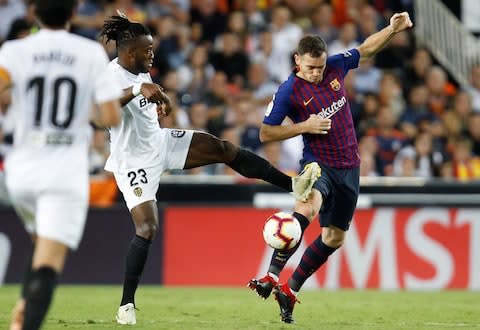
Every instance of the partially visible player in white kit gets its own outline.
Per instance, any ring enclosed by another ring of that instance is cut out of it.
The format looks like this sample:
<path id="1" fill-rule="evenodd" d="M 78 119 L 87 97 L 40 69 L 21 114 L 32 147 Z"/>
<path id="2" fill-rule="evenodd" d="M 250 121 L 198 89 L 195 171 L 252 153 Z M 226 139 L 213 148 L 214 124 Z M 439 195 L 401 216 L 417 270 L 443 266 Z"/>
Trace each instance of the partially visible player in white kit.
<path id="1" fill-rule="evenodd" d="M 107 127 L 120 123 L 120 109 L 119 98 L 123 91 L 107 69 L 108 58 L 102 46 L 98 43 L 66 32 L 68 23 L 76 8 L 76 0 L 35 0 L 35 14 L 43 26 L 39 32 L 23 39 L 4 43 L 0 50 L 0 92 L 11 87 L 12 103 L 10 109 L 15 117 L 14 145 L 5 162 L 6 183 L 14 207 L 34 241 L 30 266 L 25 276 L 21 296 L 12 315 L 11 329 L 39 329 L 48 311 L 59 275 L 62 271 L 68 251 L 77 249 L 83 233 L 88 207 L 88 151 L 91 132 L 90 119 L 97 125 Z"/>
<path id="2" fill-rule="evenodd" d="M 158 119 L 169 114 L 171 105 L 168 96 L 163 92 L 161 87 L 153 83 L 148 72 L 153 62 L 153 39 L 147 28 L 140 23 L 130 22 L 126 16 L 122 14 L 106 19 L 101 35 L 108 41 L 115 41 L 119 57 L 110 63 L 110 68 L 124 89 L 124 93 L 120 100 L 122 107 L 122 122 L 120 126 L 111 129 L 111 153 L 104 168 L 114 173 L 117 184 L 123 195 L 133 220 L 136 232 L 127 253 L 122 297 L 117 315 L 117 323 L 122 324 L 136 324 L 134 296 L 147 258 L 149 248 L 158 226 L 158 211 L 156 203 L 156 195 L 162 174 L 165 170 L 180 169 L 188 169 L 214 163 L 225 163 L 243 176 L 261 179 L 293 193 L 298 197 L 308 195 L 314 182 L 320 173 L 313 170 L 293 179 L 276 169 L 269 162 L 253 153 L 207 133 L 196 131 L 160 128 Z"/>

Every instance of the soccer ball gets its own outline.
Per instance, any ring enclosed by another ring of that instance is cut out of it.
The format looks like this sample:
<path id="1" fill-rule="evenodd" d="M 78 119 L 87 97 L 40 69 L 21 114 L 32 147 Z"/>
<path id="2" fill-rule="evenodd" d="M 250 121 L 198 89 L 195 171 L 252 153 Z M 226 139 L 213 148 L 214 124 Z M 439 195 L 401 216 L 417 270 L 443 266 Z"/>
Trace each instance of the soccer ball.
<path id="1" fill-rule="evenodd" d="M 299 221 L 292 215 L 284 212 L 277 212 L 268 218 L 265 223 L 263 230 L 263 236 L 266 244 L 275 249 L 286 250 L 294 247 L 300 240 L 302 232 Z"/>

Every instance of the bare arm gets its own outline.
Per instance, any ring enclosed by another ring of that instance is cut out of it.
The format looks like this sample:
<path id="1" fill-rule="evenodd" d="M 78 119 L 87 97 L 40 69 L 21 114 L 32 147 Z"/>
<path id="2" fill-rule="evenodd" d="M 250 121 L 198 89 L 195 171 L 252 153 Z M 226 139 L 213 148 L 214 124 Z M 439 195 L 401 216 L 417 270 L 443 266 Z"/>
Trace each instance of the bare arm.
<path id="1" fill-rule="evenodd" d="M 98 127 L 107 127 L 116 126 L 120 123 L 121 119 L 120 111 L 120 102 L 117 100 L 111 100 L 113 101 L 108 101 L 101 104 L 95 107 L 92 118 L 93 123 Z"/>
<path id="2" fill-rule="evenodd" d="M 327 134 L 331 127 L 331 119 L 325 119 L 318 115 L 312 114 L 306 121 L 294 124 L 288 125 L 272 125 L 262 124 L 260 129 L 260 133 L 259 135 L 261 142 L 265 143 L 266 142 L 279 141 L 283 140 L 299 135 L 307 133 L 312 134 L 319 134 L 323 135 Z"/>
<path id="3" fill-rule="evenodd" d="M 140 87 L 140 92 L 149 102 L 156 103 L 162 103 L 165 99 L 165 95 L 162 87 L 156 84 L 152 83 L 142 83 Z M 124 106 L 137 96 L 133 92 L 133 86 L 132 86 L 124 90 L 124 93 L 120 99 L 121 106 Z"/>
<path id="4" fill-rule="evenodd" d="M 413 25 L 407 12 L 403 12 L 394 14 L 390 19 L 390 25 L 375 33 L 370 36 L 359 46 L 357 48 L 360 54 L 361 58 L 369 58 L 373 56 L 379 52 L 394 36 L 396 34 L 413 26 Z"/>

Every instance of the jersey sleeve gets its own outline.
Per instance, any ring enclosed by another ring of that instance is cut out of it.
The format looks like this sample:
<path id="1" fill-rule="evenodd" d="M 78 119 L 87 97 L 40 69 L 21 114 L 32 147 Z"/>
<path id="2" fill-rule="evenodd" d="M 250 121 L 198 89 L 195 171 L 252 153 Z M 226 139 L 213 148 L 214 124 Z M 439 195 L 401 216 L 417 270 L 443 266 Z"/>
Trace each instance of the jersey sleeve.
<path id="1" fill-rule="evenodd" d="M 263 123 L 269 125 L 280 125 L 288 114 L 290 110 L 291 104 L 290 97 L 290 93 L 288 92 L 288 88 L 282 88 L 282 85 L 277 92 L 273 96 L 272 100 L 269 104 L 266 111 Z"/>
<path id="2" fill-rule="evenodd" d="M 100 48 L 98 52 L 96 64 L 95 63 L 96 68 L 95 72 L 97 73 L 94 84 L 94 99 L 96 104 L 99 104 L 116 99 L 121 97 L 123 93 L 122 89 L 120 85 L 112 71 L 108 69 L 108 58 L 103 48 Z"/>
<path id="3" fill-rule="evenodd" d="M 342 72 L 344 77 L 345 77 L 349 70 L 354 69 L 358 67 L 360 58 L 360 54 L 358 50 L 354 48 L 346 51 L 342 53 L 333 55 L 328 58 L 327 62 L 327 66 L 334 67 L 338 69 Z"/>

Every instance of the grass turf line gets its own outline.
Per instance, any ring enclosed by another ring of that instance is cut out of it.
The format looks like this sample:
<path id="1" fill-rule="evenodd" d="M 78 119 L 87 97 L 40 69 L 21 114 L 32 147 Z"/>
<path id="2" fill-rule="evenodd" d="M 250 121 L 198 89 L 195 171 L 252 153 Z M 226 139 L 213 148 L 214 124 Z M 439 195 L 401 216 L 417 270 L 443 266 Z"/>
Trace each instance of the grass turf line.
<path id="1" fill-rule="evenodd" d="M 302 303 L 296 306 L 294 311 L 295 325 L 286 325 L 280 321 L 277 305 L 272 296 L 265 302 L 246 288 L 167 288 L 144 285 L 139 288 L 137 295 L 137 325 L 131 329 L 330 329 L 390 329 L 480 329 L 480 316 L 478 304 L 480 297 L 479 292 L 453 291 L 425 292 L 340 290 L 336 291 L 304 291 L 299 297 Z M 131 328 L 115 324 L 114 318 L 121 294 L 121 288 L 117 286 L 105 286 L 61 285 L 57 291 L 54 302 L 43 328 L 47 330 L 54 329 L 108 329 Z M 8 329 L 11 310 L 19 293 L 19 286 L 13 285 L 0 286 L 0 329 Z"/>

